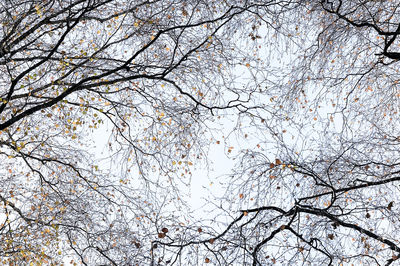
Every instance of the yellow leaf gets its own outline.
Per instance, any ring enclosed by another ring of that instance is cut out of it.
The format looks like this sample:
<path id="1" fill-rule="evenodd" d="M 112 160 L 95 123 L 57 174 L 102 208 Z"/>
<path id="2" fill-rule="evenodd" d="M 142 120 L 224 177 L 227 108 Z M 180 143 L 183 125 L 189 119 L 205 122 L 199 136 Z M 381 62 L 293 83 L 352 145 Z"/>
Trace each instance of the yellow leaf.
<path id="1" fill-rule="evenodd" d="M 42 17 L 42 14 L 40 6 L 36 5 L 35 6 L 35 7 L 37 15 L 40 15 L 38 16 Z"/>

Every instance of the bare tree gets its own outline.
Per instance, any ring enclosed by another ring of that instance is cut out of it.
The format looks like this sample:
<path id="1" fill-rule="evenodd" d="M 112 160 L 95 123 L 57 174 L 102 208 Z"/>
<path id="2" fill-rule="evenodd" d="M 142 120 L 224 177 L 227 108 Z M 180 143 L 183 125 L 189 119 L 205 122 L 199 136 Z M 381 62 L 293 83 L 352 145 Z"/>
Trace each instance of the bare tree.
<path id="1" fill-rule="evenodd" d="M 0 158 L 1 166 L 0 257 L 3 264 L 39 263 L 58 264 L 62 262 L 90 265 L 167 265 L 199 265 L 205 263 L 220 265 L 384 264 L 391 264 L 400 257 L 398 209 L 399 138 L 398 65 L 399 5 L 394 1 L 202 1 L 147 1 L 81 0 L 59 1 L 14 0 L 1 2 L 0 65 Z M 185 211 L 185 193 L 194 165 L 207 159 L 207 147 L 214 142 L 212 124 L 223 125 L 224 117 L 235 118 L 236 125 L 225 140 L 228 155 L 236 156 L 237 165 L 230 175 L 221 179 L 227 193 L 209 202 L 218 217 L 197 217 Z M 94 148 L 102 144 L 92 140 L 97 133 L 107 140 L 107 149 Z M 233 149 L 234 138 L 239 145 Z"/>
<path id="2" fill-rule="evenodd" d="M 362 264 L 387 265 L 395 263 L 400 256 L 398 208 L 399 188 L 399 106 L 398 71 L 399 3 L 391 1 L 279 1 L 272 12 L 260 17 L 266 27 L 261 29 L 259 43 L 268 48 L 260 53 L 273 62 L 257 75 L 259 89 L 253 93 L 253 107 L 239 114 L 234 136 L 257 141 L 252 148 L 246 147 L 237 157 L 237 166 L 232 175 L 224 178 L 226 194 L 214 200 L 220 201 L 219 209 L 226 214 L 210 227 L 201 229 L 201 234 L 192 228 L 193 240 L 184 243 L 159 241 L 173 252 L 192 249 L 187 254 L 199 253 L 203 262 L 224 265 L 238 264 L 245 265 L 358 265 Z M 198 263 L 188 257 L 189 265 Z M 203 235 L 199 240 L 195 235 Z"/>
<path id="3" fill-rule="evenodd" d="M 252 58 L 246 58 L 246 53 L 238 53 L 236 44 L 229 39 L 248 29 L 248 24 L 259 7 L 256 3 L 236 1 L 122 1 L 99 0 L 42 1 L 3 1 L 0 6 L 1 20 L 0 50 L 1 80 L 0 98 L 1 192 L 1 256 L 3 264 L 18 264 L 24 262 L 59 263 L 67 259 L 80 264 L 147 264 L 161 257 L 151 251 L 151 241 L 164 236 L 163 224 L 183 220 L 174 210 L 182 207 L 180 186 L 187 184 L 193 162 L 205 156 L 202 150 L 208 140 L 200 135 L 206 130 L 204 123 L 220 109 L 240 109 L 249 97 L 233 85 L 234 76 L 224 74 L 237 65 L 251 63 Z M 94 155 L 92 136 L 100 129 L 110 148 L 102 156 Z"/>

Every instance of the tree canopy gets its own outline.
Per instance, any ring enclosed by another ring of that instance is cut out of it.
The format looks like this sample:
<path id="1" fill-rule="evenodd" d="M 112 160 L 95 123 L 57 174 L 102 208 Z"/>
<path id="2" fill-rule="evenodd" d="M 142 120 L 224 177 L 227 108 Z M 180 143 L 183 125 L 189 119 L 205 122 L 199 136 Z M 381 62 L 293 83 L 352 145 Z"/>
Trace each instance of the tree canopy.
<path id="1" fill-rule="evenodd" d="M 117 0 L 12 0 L 0 2 L 0 260 L 2 264 L 153 265 L 326 265 L 393 264 L 400 256 L 399 220 L 400 142 L 399 113 L 400 5 L 397 1 L 203 0 Z M 206 196 L 205 214 L 190 210 L 190 178 L 206 178 L 210 168 L 221 167 L 209 155 L 221 146 L 236 165 L 223 176 L 212 180 L 220 188 Z"/>

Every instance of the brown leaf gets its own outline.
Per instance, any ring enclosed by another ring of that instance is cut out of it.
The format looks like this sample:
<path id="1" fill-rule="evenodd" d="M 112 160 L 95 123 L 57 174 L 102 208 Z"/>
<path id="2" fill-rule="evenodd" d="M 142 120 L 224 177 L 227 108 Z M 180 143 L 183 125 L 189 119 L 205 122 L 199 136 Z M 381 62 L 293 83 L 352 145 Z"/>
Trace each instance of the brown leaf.
<path id="1" fill-rule="evenodd" d="M 166 236 L 165 233 L 158 233 L 158 237 L 160 238 L 164 238 Z"/>
<path id="2" fill-rule="evenodd" d="M 391 210 L 393 206 L 394 202 L 392 201 L 388 204 L 387 209 L 390 210 Z"/>
<path id="3" fill-rule="evenodd" d="M 197 230 L 200 234 L 202 232 L 202 228 L 198 228 Z"/>
<path id="4" fill-rule="evenodd" d="M 205 261 L 205 263 L 210 263 L 210 259 L 208 258 L 206 258 Z"/>
<path id="5" fill-rule="evenodd" d="M 334 222 L 333 224 L 332 222 L 332 226 L 335 230 L 339 225 L 339 223 L 338 222 Z"/>
<path id="6" fill-rule="evenodd" d="M 162 228 L 162 230 L 160 230 L 164 233 L 167 233 L 168 231 L 168 229 L 166 228 Z"/>
<path id="7" fill-rule="evenodd" d="M 334 239 L 334 235 L 332 234 L 328 234 L 328 238 L 332 240 Z"/>

